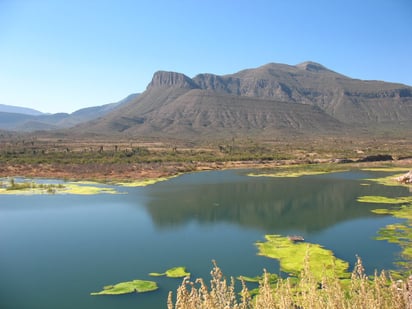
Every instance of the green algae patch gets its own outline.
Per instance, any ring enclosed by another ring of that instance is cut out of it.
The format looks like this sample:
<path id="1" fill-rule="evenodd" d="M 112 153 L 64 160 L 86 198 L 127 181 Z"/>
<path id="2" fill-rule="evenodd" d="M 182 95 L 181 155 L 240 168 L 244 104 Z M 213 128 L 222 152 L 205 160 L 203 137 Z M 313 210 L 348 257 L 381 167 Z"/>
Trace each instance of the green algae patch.
<path id="1" fill-rule="evenodd" d="M 264 279 L 264 275 L 252 277 L 245 276 L 241 275 L 242 276 L 237 277 L 237 279 L 243 281 L 253 283 L 259 283 L 263 281 Z M 279 277 L 278 275 L 269 273 L 265 273 L 268 277 L 269 282 L 272 284 L 272 283 L 276 283 L 278 281 Z"/>
<path id="2" fill-rule="evenodd" d="M 85 195 L 106 194 L 119 194 L 119 192 L 113 188 L 85 185 L 81 185 L 73 183 L 70 183 L 66 185 L 66 189 L 61 192 L 63 194 L 70 194 Z"/>
<path id="3" fill-rule="evenodd" d="M 360 170 L 364 171 L 381 172 L 403 172 L 405 173 L 409 171 L 409 169 L 402 167 L 372 167 L 368 168 L 363 168 Z"/>
<path id="4" fill-rule="evenodd" d="M 282 171 L 278 171 L 280 172 L 268 173 L 251 173 L 247 174 L 247 176 L 254 177 L 272 177 L 287 178 L 291 178 L 305 176 L 314 175 L 318 175 L 327 173 L 328 172 L 314 171 L 311 172 L 307 171 L 298 171 L 294 172 Z"/>
<path id="5" fill-rule="evenodd" d="M 180 175 L 173 175 L 175 176 L 166 177 L 162 177 L 146 179 L 139 180 L 127 182 L 118 182 L 114 184 L 116 185 L 126 187 L 141 187 L 155 184 L 159 182 L 166 181 L 172 178 L 179 176 Z"/>
<path id="6" fill-rule="evenodd" d="M 391 198 L 383 196 L 362 196 L 357 199 L 358 202 L 366 203 L 370 203 L 389 204 L 399 204 L 412 203 L 412 196 Z"/>
<path id="7" fill-rule="evenodd" d="M 281 167 L 261 172 L 257 173 L 257 172 L 248 173 L 247 176 L 254 177 L 271 177 L 288 178 L 292 178 L 304 176 L 318 175 L 345 171 L 346 169 L 339 167 L 335 165 L 327 165 L 321 164 L 319 165 L 304 165 Z"/>
<path id="8" fill-rule="evenodd" d="M 332 251 L 324 248 L 321 245 L 303 242 L 294 242 L 287 238 L 279 235 L 265 235 L 266 241 L 264 242 L 257 242 L 256 245 L 258 249 L 258 255 L 264 256 L 279 260 L 281 271 L 297 276 L 302 272 L 306 262 L 311 271 L 318 280 L 325 276 L 330 277 L 335 277 L 344 278 L 350 276 L 347 270 L 349 266 L 348 262 L 337 258 L 334 256 Z"/>
<path id="9" fill-rule="evenodd" d="M 406 220 L 404 222 L 389 224 L 378 231 L 377 240 L 382 240 L 399 245 L 401 249 L 399 260 L 395 263 L 401 271 L 397 272 L 398 275 L 401 274 L 408 276 L 412 274 L 412 204 L 408 205 L 404 205 L 393 209 L 376 209 L 372 212 L 379 214 L 391 215 L 397 218 L 404 219 Z"/>
<path id="10" fill-rule="evenodd" d="M 374 213 L 376 214 L 385 215 L 386 215 L 390 214 L 390 210 L 388 209 L 374 209 L 370 211 Z"/>
<path id="11" fill-rule="evenodd" d="M 137 293 L 141 293 L 153 291 L 158 289 L 157 283 L 153 281 L 139 280 L 131 280 L 133 281 L 122 282 L 112 285 L 105 286 L 102 291 L 98 292 L 93 292 L 89 294 L 93 296 L 100 295 L 119 295 L 132 293 L 136 292 Z"/>
<path id="12" fill-rule="evenodd" d="M 404 205 L 400 207 L 392 209 L 388 209 L 386 214 L 390 214 L 397 218 L 404 219 L 406 219 L 412 221 L 412 204 L 408 204 L 410 205 Z M 412 225 L 412 222 L 411 223 Z"/>
<path id="13" fill-rule="evenodd" d="M 188 276 L 190 276 L 190 272 L 187 272 L 186 267 L 182 266 L 177 266 L 179 267 L 174 267 L 167 270 L 163 273 L 159 273 L 153 272 L 148 274 L 151 276 L 165 276 L 171 278 L 180 278 Z"/>

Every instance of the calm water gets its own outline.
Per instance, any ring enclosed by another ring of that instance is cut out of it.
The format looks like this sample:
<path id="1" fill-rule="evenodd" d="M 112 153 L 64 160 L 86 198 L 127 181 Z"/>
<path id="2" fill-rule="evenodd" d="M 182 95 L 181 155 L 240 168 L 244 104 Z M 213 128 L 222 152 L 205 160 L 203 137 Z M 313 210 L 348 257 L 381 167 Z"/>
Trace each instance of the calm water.
<path id="1" fill-rule="evenodd" d="M 385 187 L 378 185 L 362 186 L 364 178 L 375 177 L 377 173 L 354 171 L 287 179 L 245 176 L 243 171 L 212 171 L 185 175 L 144 188 L 117 188 L 128 194 L 86 196 L 68 195 L 0 196 L 0 309 L 45 309 L 166 308 L 167 291 L 175 291 L 182 279 L 156 278 L 147 276 L 149 272 L 161 272 L 171 267 L 182 265 L 187 267 L 193 278 L 202 277 L 208 280 L 213 258 L 228 276 L 261 274 L 263 267 L 278 274 L 280 265 L 275 261 L 258 255 L 254 242 L 264 239 L 264 234 L 301 234 L 308 242 L 319 243 L 335 252 L 336 256 L 349 261 L 352 268 L 356 253 L 363 258 L 367 271 L 371 273 L 375 269 L 389 269 L 400 250 L 396 245 L 374 240 L 378 229 L 399 220 L 386 216 L 373 215 L 369 210 L 383 206 L 356 203 L 356 197 L 364 195 L 404 196 L 409 194 L 403 187 Z M 151 293 L 114 296 L 89 296 L 90 292 L 99 291 L 103 286 L 133 279 L 153 280 L 158 282 L 160 289 Z"/>

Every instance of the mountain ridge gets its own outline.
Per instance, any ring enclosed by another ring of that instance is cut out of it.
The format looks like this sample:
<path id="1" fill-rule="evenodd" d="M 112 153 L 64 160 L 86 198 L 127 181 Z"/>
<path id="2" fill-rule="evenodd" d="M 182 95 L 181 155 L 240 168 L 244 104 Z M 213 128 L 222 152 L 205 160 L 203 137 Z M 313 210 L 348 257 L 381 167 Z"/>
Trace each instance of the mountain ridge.
<path id="1" fill-rule="evenodd" d="M 29 115 L 40 115 L 45 114 L 35 109 L 25 107 L 9 105 L 4 104 L 0 104 L 0 112 L 15 113 Z"/>
<path id="2" fill-rule="evenodd" d="M 397 122 L 412 123 L 412 87 L 401 84 L 353 79 L 333 71 L 320 64 L 308 61 L 292 66 L 284 64 L 270 63 L 256 68 L 242 70 L 234 74 L 219 75 L 208 73 L 198 74 L 191 78 L 182 73 L 166 71 L 156 71 L 145 92 L 136 99 L 99 119 L 81 125 L 76 129 L 93 132 L 122 133 L 137 135 L 170 137 L 178 135 L 183 138 L 197 138 L 201 135 L 206 136 L 254 135 L 265 136 L 284 134 L 344 134 L 380 124 L 392 124 Z"/>
<path id="3" fill-rule="evenodd" d="M 270 63 L 254 68 L 245 69 L 231 74 L 219 75 L 208 73 L 200 73 L 191 78 L 182 73 L 169 71 L 159 71 L 155 72 L 145 91 L 138 96 L 129 98 L 123 103 L 112 107 L 98 116 L 85 121 L 78 119 L 76 125 L 70 128 L 70 132 L 78 134 L 87 133 L 107 135 L 123 135 L 149 138 L 151 137 L 191 139 L 204 138 L 226 138 L 234 136 L 249 136 L 267 138 L 280 135 L 289 136 L 312 134 L 337 136 L 368 131 L 372 136 L 375 129 L 380 127 L 384 130 L 404 130 L 412 126 L 412 87 L 398 83 L 392 83 L 381 81 L 354 79 L 341 74 L 313 61 L 308 61 L 293 65 Z M 93 109 L 89 109 L 90 113 L 94 114 Z"/>
<path id="4" fill-rule="evenodd" d="M 96 106 L 88 107 L 77 110 L 72 113 L 58 113 L 50 114 L 42 113 L 36 110 L 7 105 L 0 106 L 0 129 L 12 131 L 23 131 L 27 132 L 38 131 L 45 131 L 55 130 L 72 127 L 80 123 L 89 121 L 96 118 L 100 117 L 109 112 L 113 109 L 136 98 L 140 94 L 134 93 L 117 102 Z"/>

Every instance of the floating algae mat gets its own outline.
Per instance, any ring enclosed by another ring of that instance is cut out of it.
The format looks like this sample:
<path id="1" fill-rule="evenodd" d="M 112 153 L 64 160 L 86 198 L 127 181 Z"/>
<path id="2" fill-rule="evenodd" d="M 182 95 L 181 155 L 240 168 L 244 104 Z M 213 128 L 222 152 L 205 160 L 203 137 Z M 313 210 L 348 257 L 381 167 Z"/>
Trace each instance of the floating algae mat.
<path id="1" fill-rule="evenodd" d="M 154 178 L 139 180 L 127 182 L 118 182 L 114 184 L 116 185 L 126 187 L 142 187 L 158 183 L 159 182 L 166 181 L 172 178 L 179 176 L 180 175 L 173 175 L 175 176 L 163 177 Z"/>
<path id="2" fill-rule="evenodd" d="M 251 277 L 240 275 L 242 276 L 237 277 L 238 280 L 242 280 L 246 282 L 257 283 L 261 282 L 264 280 L 264 276 L 263 275 L 259 276 Z M 279 278 L 277 274 L 275 274 L 267 273 L 268 278 L 270 283 L 275 283 Z"/>
<path id="3" fill-rule="evenodd" d="M 188 276 L 190 276 L 190 272 L 187 272 L 185 267 L 181 266 L 177 267 L 174 267 L 167 270 L 163 273 L 159 273 L 153 272 L 148 274 L 151 276 L 165 276 L 171 278 L 180 278 Z"/>
<path id="4" fill-rule="evenodd" d="M 153 281 L 139 280 L 131 280 L 133 281 L 122 282 L 112 285 L 105 286 L 102 291 L 90 293 L 90 295 L 94 296 L 99 295 L 119 295 L 132 293 L 137 292 L 135 293 L 140 293 L 153 291 L 158 289 L 157 283 Z"/>
<path id="5" fill-rule="evenodd" d="M 324 248 L 321 245 L 303 242 L 295 242 L 286 237 L 278 235 L 265 235 L 266 241 L 264 242 L 257 242 L 256 245 L 258 248 L 258 255 L 260 255 L 279 260 L 281 271 L 292 274 L 296 276 L 300 274 L 305 264 L 306 258 L 310 271 L 319 279 L 325 276 L 344 278 L 350 276 L 347 270 L 349 266 L 348 262 L 337 258 L 334 256 L 332 251 Z"/>
<path id="6" fill-rule="evenodd" d="M 392 215 L 397 218 L 404 219 L 407 221 L 393 224 L 390 224 L 379 230 L 378 235 L 376 238 L 378 240 L 384 240 L 393 243 L 397 244 L 401 247 L 400 260 L 396 264 L 404 271 L 400 271 L 407 276 L 412 274 L 412 204 L 404 205 L 398 208 L 392 209 L 378 209 L 372 210 L 374 213 L 388 215 Z"/>
<path id="7" fill-rule="evenodd" d="M 360 170 L 367 171 L 386 172 L 408 172 L 408 168 L 400 167 L 372 167 L 368 168 L 363 168 Z"/>
<path id="8" fill-rule="evenodd" d="M 65 190 L 60 193 L 65 194 L 70 194 L 87 195 L 100 194 L 104 193 L 109 194 L 118 194 L 119 192 L 112 188 L 94 186 L 86 185 L 88 186 L 83 185 L 79 185 L 74 183 L 71 183 L 66 185 L 66 190 Z"/>
<path id="9" fill-rule="evenodd" d="M 275 169 L 272 169 L 258 173 L 255 172 L 247 174 L 248 176 L 255 177 L 291 177 L 289 178 L 296 177 L 326 174 L 336 172 L 341 172 L 346 170 L 340 167 L 334 165 L 330 166 L 322 165 L 306 165 L 304 166 L 301 165 L 297 166 L 280 167 Z"/>
<path id="10" fill-rule="evenodd" d="M 135 292 L 140 293 L 153 291 L 158 289 L 157 283 L 153 281 L 141 280 L 131 280 L 133 281 L 122 282 L 112 285 L 105 286 L 102 291 L 98 292 L 94 292 L 89 295 L 95 296 L 98 295 L 117 295 L 133 293 Z M 182 265 L 178 267 L 174 267 L 167 270 L 163 273 L 150 273 L 149 276 L 166 276 L 172 278 L 178 278 L 185 277 L 190 275 Z"/>
<path id="11" fill-rule="evenodd" d="M 373 203 L 392 204 L 397 204 L 412 203 L 412 196 L 403 197 L 391 198 L 383 196 L 362 196 L 357 199 L 358 202 L 369 203 Z"/>

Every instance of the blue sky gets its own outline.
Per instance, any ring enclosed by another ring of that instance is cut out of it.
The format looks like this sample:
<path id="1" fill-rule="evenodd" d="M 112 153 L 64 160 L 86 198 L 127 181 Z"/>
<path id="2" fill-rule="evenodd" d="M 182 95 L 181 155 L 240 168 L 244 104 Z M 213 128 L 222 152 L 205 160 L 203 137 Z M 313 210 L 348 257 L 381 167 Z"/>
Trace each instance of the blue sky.
<path id="1" fill-rule="evenodd" d="M 199 73 L 230 74 L 246 68 L 258 67 L 270 62 L 284 63 L 293 65 L 309 60 L 318 62 L 335 71 L 354 78 L 384 80 L 412 85 L 412 1 L 408 0 L 311 0 L 252 0 L 79 0 L 0 0 L 0 103 L 34 108 L 44 112 L 71 112 L 84 107 L 100 105 L 118 101 L 131 93 L 143 92 L 156 70 L 167 70 L 180 72 L 192 77 Z"/>

